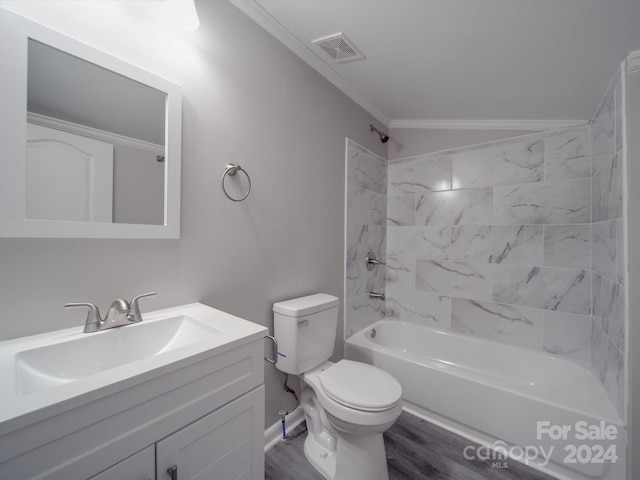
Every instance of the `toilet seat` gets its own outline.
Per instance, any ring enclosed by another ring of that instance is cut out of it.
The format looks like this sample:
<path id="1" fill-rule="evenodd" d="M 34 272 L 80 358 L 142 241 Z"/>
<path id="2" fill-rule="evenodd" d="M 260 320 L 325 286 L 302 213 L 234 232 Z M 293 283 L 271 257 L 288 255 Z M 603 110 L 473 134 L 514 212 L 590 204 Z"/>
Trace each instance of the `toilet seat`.
<path id="1" fill-rule="evenodd" d="M 344 406 L 367 412 L 376 412 L 388 410 L 396 405 L 401 400 L 402 389 L 399 383 L 393 376 L 378 368 L 367 364 L 346 360 L 341 360 L 319 374 L 319 384 L 325 394 L 332 400 Z"/>

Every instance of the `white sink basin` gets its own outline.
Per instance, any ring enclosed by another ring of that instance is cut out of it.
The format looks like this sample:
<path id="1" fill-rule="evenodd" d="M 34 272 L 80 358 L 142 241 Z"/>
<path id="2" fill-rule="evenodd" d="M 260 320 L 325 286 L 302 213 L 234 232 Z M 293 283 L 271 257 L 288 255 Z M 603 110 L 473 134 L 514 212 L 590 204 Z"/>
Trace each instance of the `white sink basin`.
<path id="1" fill-rule="evenodd" d="M 38 418 L 81 405 L 141 383 L 190 364 L 232 349 L 263 337 L 268 330 L 264 327 L 199 303 L 195 303 L 144 314 L 142 322 L 93 333 L 83 333 L 83 326 L 0 342 L 0 420 L 0 434 L 23 426 Z"/>
<path id="2" fill-rule="evenodd" d="M 17 389 L 18 396 L 28 395 L 49 388 L 77 380 L 86 376 L 98 374 L 110 369 L 134 362 L 214 337 L 221 335 L 224 331 L 185 315 L 180 315 L 125 326 L 83 335 L 57 343 L 18 352 L 15 358 Z"/>

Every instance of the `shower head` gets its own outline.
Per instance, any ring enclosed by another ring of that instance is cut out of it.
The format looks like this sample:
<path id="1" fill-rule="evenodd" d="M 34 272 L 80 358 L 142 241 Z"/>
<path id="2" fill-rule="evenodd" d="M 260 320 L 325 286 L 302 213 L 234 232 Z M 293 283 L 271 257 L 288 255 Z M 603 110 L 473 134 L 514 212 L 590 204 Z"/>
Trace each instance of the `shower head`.
<path id="1" fill-rule="evenodd" d="M 376 132 L 380 136 L 380 140 L 382 143 L 386 143 L 389 139 L 389 136 L 385 134 L 376 128 L 372 125 L 370 125 L 370 129 L 372 132 Z"/>

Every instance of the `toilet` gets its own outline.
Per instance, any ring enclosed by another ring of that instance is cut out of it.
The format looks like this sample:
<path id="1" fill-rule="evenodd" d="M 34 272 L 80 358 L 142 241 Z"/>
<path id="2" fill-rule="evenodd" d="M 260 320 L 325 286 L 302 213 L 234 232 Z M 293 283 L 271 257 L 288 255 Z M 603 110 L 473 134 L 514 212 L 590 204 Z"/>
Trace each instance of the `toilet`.
<path id="1" fill-rule="evenodd" d="M 325 294 L 315 294 L 273 304 L 274 330 L 278 345 L 278 359 L 275 367 L 286 373 L 299 376 L 301 380 L 300 402 L 303 410 L 308 432 L 304 446 L 305 455 L 312 465 L 329 480 L 389 480 L 388 471 L 382 433 L 392 426 L 402 411 L 401 386 L 393 376 L 377 367 L 344 359 L 332 364 L 329 360 L 333 353 L 338 317 L 338 298 Z"/>

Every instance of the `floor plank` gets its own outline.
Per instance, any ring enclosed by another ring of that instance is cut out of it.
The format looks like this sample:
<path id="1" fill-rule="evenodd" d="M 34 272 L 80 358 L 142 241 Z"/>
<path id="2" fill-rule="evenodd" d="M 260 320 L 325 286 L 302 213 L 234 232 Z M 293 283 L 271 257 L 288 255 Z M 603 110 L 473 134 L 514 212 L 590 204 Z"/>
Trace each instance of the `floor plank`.
<path id="1" fill-rule="evenodd" d="M 506 460 L 507 468 L 494 468 L 492 462 L 476 460 L 471 461 L 464 458 L 463 451 L 467 445 L 476 445 L 466 439 L 410 414 L 403 412 L 396 423 L 384 435 L 390 480 L 553 480 L 550 476 L 541 473 L 515 461 Z M 288 433 L 287 441 L 280 442 L 268 451 L 265 457 L 265 480 L 324 480 L 323 476 L 309 463 L 304 455 L 303 447 L 307 432 L 304 423 Z"/>

